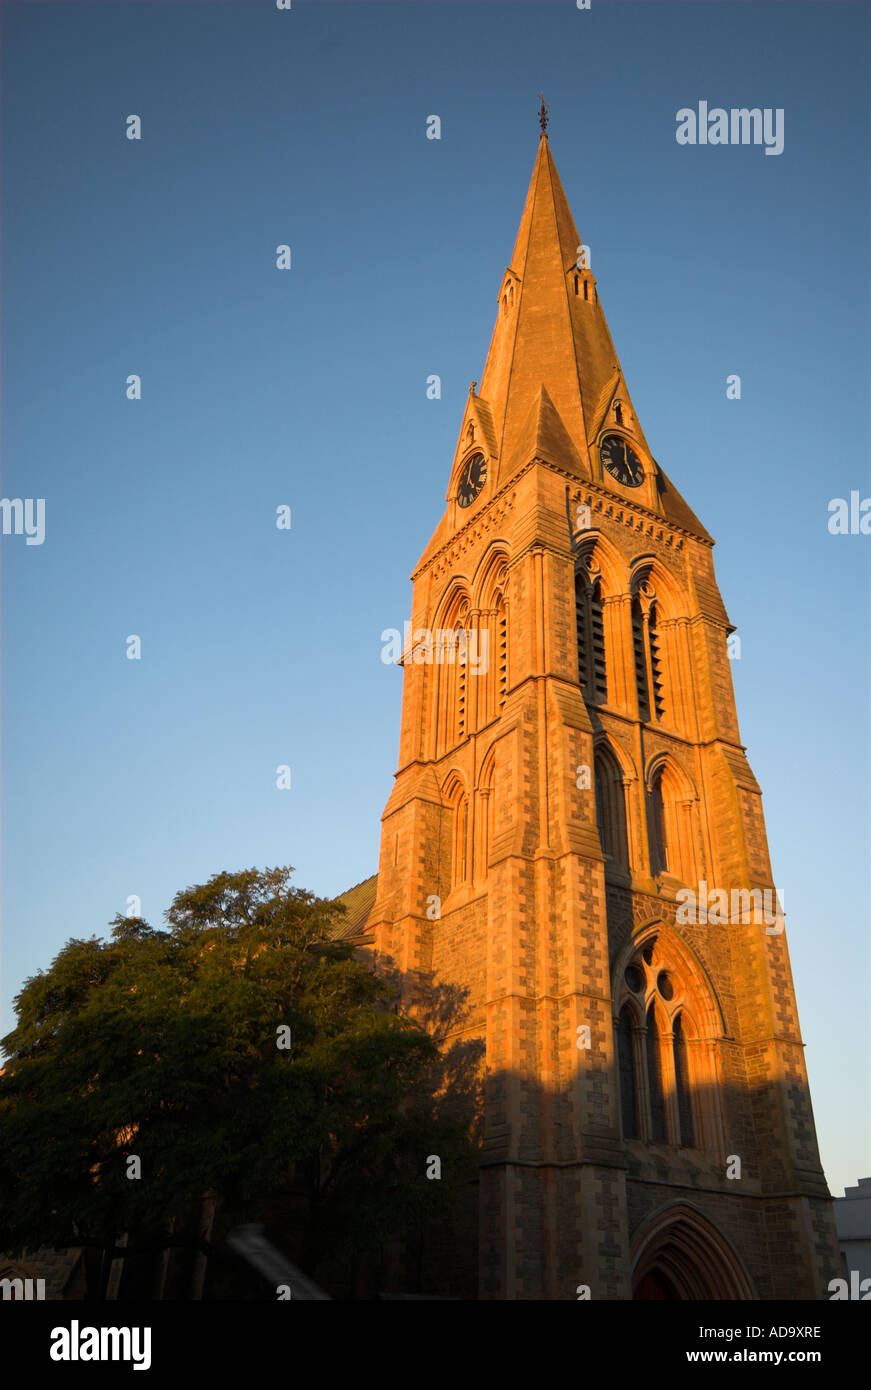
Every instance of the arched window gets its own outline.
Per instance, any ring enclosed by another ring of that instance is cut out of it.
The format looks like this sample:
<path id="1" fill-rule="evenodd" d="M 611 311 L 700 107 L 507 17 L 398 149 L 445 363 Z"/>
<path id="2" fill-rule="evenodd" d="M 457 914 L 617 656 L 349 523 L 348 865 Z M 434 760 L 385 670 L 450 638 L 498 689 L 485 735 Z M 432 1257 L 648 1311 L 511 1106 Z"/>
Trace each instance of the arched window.
<path id="1" fill-rule="evenodd" d="M 605 788 L 604 771 L 601 759 L 596 757 L 594 765 L 595 796 L 597 827 L 603 854 L 610 858 L 609 841 L 610 837 L 606 825 L 606 813 L 605 806 L 607 793 Z"/>
<path id="2" fill-rule="evenodd" d="M 724 1141 L 719 1096 L 719 1069 L 713 1052 L 723 1024 L 712 995 L 682 944 L 659 928 L 635 946 L 614 985 L 615 1048 L 624 1136 L 648 1142 L 718 1151 Z M 643 1017 L 646 1027 L 639 1029 L 636 1021 Z"/>
<path id="3" fill-rule="evenodd" d="M 579 570 L 576 577 L 575 594 L 579 680 L 589 704 L 607 703 L 607 677 L 605 653 L 604 624 L 601 584 L 599 578 L 592 582 L 584 570 Z"/>
<path id="4" fill-rule="evenodd" d="M 649 805 L 650 811 L 650 849 L 651 873 L 653 877 L 669 871 L 668 849 L 662 781 L 664 768 L 659 768 L 651 784 Z"/>
<path id="5" fill-rule="evenodd" d="M 689 1073 L 686 1038 L 684 1032 L 682 1013 L 678 1013 L 673 1023 L 673 1046 L 675 1083 L 680 1131 L 680 1143 L 687 1147 L 695 1147 L 695 1137 L 689 1079 Z"/>
<path id="6" fill-rule="evenodd" d="M 701 847 L 699 842 L 697 799 L 689 777 L 672 758 L 666 757 L 648 776 L 648 829 L 651 873 L 653 877 L 667 873 L 689 887 L 696 885 L 700 876 L 699 871 Z"/>
<path id="7" fill-rule="evenodd" d="M 458 589 L 441 611 L 434 634 L 431 638 L 436 717 L 434 721 L 436 756 L 453 748 L 468 736 L 467 698 L 468 692 L 468 662 L 472 645 L 469 639 L 469 595 Z"/>
<path id="8" fill-rule="evenodd" d="M 653 1142 L 666 1142 L 665 1104 L 662 1068 L 662 1050 L 655 1006 L 651 1004 L 647 1014 L 646 1043 L 647 1074 L 651 1124 L 651 1138 Z"/>
<path id="9" fill-rule="evenodd" d="M 638 1121 L 638 1102 L 636 1086 L 633 1029 L 633 1014 L 631 1006 L 627 1002 L 620 1013 L 619 1018 L 617 1043 L 622 1122 L 624 1138 L 640 1138 L 640 1129 Z"/>
<path id="10" fill-rule="evenodd" d="M 485 556 L 473 583 L 472 595 L 477 615 L 474 620 L 477 625 L 477 651 L 469 675 L 474 691 L 474 723 L 478 730 L 497 717 L 508 696 L 508 557 L 502 549 L 493 547 Z"/>
<path id="11" fill-rule="evenodd" d="M 457 806 L 456 835 L 455 885 L 459 885 L 468 882 L 471 876 L 471 847 L 469 837 L 469 795 L 464 795 Z"/>
<path id="12" fill-rule="evenodd" d="M 476 806 L 476 822 L 478 841 L 475 850 L 475 868 L 476 878 L 484 877 L 488 874 L 490 854 L 494 831 L 494 824 L 496 804 L 493 793 L 496 767 L 495 750 L 491 749 L 483 764 L 477 789 Z"/>
<path id="13" fill-rule="evenodd" d="M 594 774 L 597 822 L 603 854 L 612 867 L 622 870 L 629 869 L 629 855 L 625 793 L 623 772 L 616 758 L 607 745 L 603 744 L 597 749 L 594 759 Z"/>
<path id="14" fill-rule="evenodd" d="M 471 834 L 471 810 L 470 797 L 462 778 L 455 770 L 449 776 L 443 788 L 443 804 L 445 808 L 444 828 L 448 833 L 441 842 L 447 856 L 444 862 L 445 877 L 449 880 L 446 886 L 449 891 L 471 880 L 473 861 L 473 850 Z"/>
<path id="15" fill-rule="evenodd" d="M 659 629 L 659 611 L 657 603 L 653 601 L 651 587 L 644 582 L 633 597 L 631 611 L 636 683 L 638 695 L 639 717 L 645 722 L 661 719 L 665 712 L 665 690 L 661 635 Z"/>

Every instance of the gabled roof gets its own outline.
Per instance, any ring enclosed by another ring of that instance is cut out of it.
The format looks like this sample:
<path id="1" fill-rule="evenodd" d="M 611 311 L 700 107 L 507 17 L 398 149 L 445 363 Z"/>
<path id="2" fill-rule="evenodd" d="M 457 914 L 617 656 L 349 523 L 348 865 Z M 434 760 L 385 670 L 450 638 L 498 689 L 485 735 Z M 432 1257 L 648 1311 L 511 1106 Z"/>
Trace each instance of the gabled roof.
<path id="1" fill-rule="evenodd" d="M 713 539 L 692 510 L 657 463 L 657 485 L 665 516 L 676 525 L 713 544 Z"/>
<path id="2" fill-rule="evenodd" d="M 365 926 L 375 901 L 378 875 L 376 873 L 354 886 L 338 897 L 338 901 L 346 905 L 347 913 L 335 934 L 335 939 L 342 939 L 359 936 L 364 932 Z"/>
<path id="3" fill-rule="evenodd" d="M 589 467 L 581 458 L 545 387 L 541 385 L 524 422 L 519 431 L 517 442 L 506 460 L 503 476 L 508 478 L 535 457 L 575 472 L 580 478 L 589 479 Z"/>

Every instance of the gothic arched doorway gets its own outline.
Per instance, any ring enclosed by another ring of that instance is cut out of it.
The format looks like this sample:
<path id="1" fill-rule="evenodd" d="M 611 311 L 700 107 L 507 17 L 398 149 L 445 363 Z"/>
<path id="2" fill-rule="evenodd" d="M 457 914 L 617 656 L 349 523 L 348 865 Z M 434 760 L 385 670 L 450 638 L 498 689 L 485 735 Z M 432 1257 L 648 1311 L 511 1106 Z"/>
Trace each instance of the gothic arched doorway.
<path id="1" fill-rule="evenodd" d="M 680 1296 L 666 1277 L 659 1269 L 653 1268 L 643 1275 L 636 1284 L 633 1291 L 633 1299 L 640 1301 L 671 1301 L 678 1300 Z"/>
<path id="2" fill-rule="evenodd" d="M 737 1255 L 725 1237 L 697 1210 L 686 1203 L 663 1209 L 637 1232 L 632 1244 L 633 1274 L 633 1300 L 712 1300 L 751 1299 L 753 1295 L 749 1280 Z"/>

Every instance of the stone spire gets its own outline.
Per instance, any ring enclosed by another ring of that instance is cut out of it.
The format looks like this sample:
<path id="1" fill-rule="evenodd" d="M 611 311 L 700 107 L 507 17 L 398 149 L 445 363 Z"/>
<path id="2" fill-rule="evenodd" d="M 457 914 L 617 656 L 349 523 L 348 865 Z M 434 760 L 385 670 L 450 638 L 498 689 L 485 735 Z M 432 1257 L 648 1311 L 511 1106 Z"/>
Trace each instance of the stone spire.
<path id="1" fill-rule="evenodd" d="M 607 375 L 615 376 L 616 357 L 605 320 L 597 301 L 595 282 L 581 255 L 581 242 L 551 154 L 547 133 L 542 131 L 536 160 L 511 260 L 500 289 L 499 312 L 479 392 L 492 411 L 501 463 L 500 474 L 503 482 L 523 425 L 543 387 L 582 460 L 586 463 L 588 429 L 584 411 L 590 412 Z"/>
<path id="2" fill-rule="evenodd" d="M 594 446 L 605 426 L 620 428 L 649 456 L 650 450 L 631 402 L 599 298 L 597 286 L 557 171 L 546 132 L 543 128 L 514 249 L 499 292 L 499 310 L 477 399 L 492 424 L 497 459 L 493 484 L 498 489 L 529 461 L 529 437 L 561 438 L 569 446 L 547 460 L 585 479 L 613 486 L 594 455 Z M 656 465 L 650 491 L 632 498 L 705 537 L 707 533 Z"/>

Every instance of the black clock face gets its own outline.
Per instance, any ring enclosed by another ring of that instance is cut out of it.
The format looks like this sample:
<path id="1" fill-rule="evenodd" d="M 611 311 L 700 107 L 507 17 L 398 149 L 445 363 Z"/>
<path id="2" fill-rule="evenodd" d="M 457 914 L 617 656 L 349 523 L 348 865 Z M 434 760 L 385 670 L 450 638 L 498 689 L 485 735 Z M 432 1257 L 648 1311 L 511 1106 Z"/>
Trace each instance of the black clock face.
<path id="1" fill-rule="evenodd" d="M 487 463 L 482 453 L 476 453 L 467 462 L 463 470 L 460 480 L 457 498 L 460 507 L 468 507 L 477 498 L 484 486 L 487 476 Z"/>
<path id="2" fill-rule="evenodd" d="M 616 434 L 608 434 L 600 442 L 600 455 L 603 465 L 612 476 L 623 485 L 632 487 L 639 486 L 643 480 L 643 467 L 640 459 L 623 436 Z"/>

